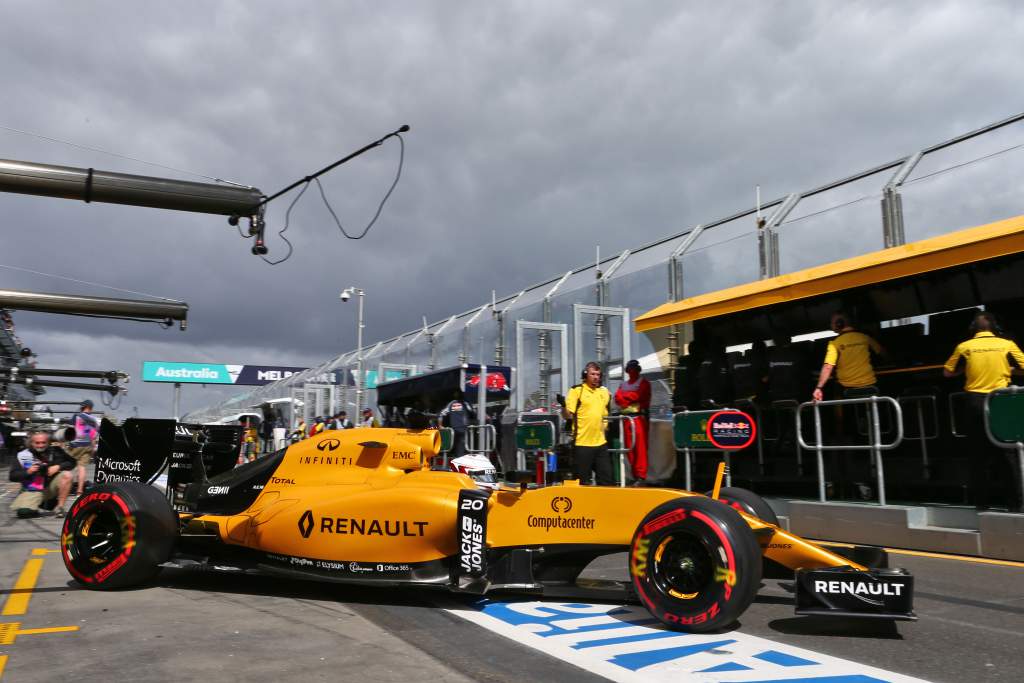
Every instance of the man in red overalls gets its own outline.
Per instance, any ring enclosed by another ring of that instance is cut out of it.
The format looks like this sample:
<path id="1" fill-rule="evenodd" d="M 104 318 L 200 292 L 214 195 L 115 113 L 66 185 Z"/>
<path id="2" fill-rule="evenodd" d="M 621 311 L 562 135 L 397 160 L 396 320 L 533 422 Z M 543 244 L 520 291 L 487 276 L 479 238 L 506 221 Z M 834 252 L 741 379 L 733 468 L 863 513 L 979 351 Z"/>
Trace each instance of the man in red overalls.
<path id="1" fill-rule="evenodd" d="M 627 363 L 625 370 L 627 376 L 615 393 L 615 401 L 624 417 L 625 448 L 629 448 L 628 456 L 634 480 L 644 480 L 647 476 L 648 456 L 647 452 L 649 421 L 649 411 L 651 399 L 651 386 L 648 380 L 641 376 L 641 366 L 635 358 Z"/>

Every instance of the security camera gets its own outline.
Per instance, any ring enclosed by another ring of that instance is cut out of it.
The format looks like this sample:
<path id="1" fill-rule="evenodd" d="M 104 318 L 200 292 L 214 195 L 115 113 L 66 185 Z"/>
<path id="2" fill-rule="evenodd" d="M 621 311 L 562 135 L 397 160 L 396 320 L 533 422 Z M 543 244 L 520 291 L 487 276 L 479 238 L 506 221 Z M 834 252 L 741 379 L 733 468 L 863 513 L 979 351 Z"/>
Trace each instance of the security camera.
<path id="1" fill-rule="evenodd" d="M 343 291 L 342 291 L 340 295 L 340 297 L 341 301 L 346 302 L 350 299 L 351 295 L 351 291 L 347 289 Z"/>

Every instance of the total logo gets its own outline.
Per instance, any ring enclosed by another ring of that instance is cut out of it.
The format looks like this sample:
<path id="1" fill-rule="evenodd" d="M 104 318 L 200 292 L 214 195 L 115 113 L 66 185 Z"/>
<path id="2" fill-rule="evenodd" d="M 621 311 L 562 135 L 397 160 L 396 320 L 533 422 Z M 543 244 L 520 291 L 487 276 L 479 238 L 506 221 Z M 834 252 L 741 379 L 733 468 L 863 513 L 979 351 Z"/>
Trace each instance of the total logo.
<path id="1" fill-rule="evenodd" d="M 565 496 L 555 496 L 551 502 L 551 509 L 557 513 L 566 514 L 572 510 L 573 506 L 571 499 Z"/>

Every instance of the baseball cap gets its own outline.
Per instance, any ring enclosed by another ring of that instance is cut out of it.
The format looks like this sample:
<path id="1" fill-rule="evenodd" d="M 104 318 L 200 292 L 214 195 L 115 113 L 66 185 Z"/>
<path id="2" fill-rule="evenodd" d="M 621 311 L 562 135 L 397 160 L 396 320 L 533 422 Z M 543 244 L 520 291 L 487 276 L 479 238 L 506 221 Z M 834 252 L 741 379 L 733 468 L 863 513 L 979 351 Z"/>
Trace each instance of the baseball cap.
<path id="1" fill-rule="evenodd" d="M 91 400 L 87 399 L 86 399 L 81 402 L 80 407 L 84 407 L 93 408 L 94 404 Z"/>

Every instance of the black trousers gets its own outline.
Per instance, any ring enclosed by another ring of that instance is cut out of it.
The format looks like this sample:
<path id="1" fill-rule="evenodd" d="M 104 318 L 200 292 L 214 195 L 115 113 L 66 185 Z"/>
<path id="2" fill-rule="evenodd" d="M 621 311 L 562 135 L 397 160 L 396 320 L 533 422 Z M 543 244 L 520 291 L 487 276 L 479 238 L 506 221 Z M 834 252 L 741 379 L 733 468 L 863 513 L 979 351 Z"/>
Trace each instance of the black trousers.
<path id="1" fill-rule="evenodd" d="M 986 509 L 990 507 L 992 482 L 1007 481 L 1008 500 L 1007 505 L 1012 510 L 1020 510 L 1022 504 L 1020 488 L 1021 484 L 1015 451 L 1001 448 L 991 443 L 986 432 L 984 422 L 984 406 L 987 393 L 967 392 L 964 408 L 964 430 L 969 448 L 970 468 L 969 491 L 971 499 L 977 508 Z"/>
<path id="2" fill-rule="evenodd" d="M 450 455 L 450 459 L 454 459 L 465 455 L 465 443 L 466 431 L 453 431 L 453 443 Z"/>
<path id="3" fill-rule="evenodd" d="M 606 443 L 600 446 L 574 446 L 572 469 L 574 477 L 578 479 L 582 485 L 589 485 L 592 473 L 596 474 L 596 484 L 602 486 L 611 486 L 615 484 L 611 457 Z"/>

